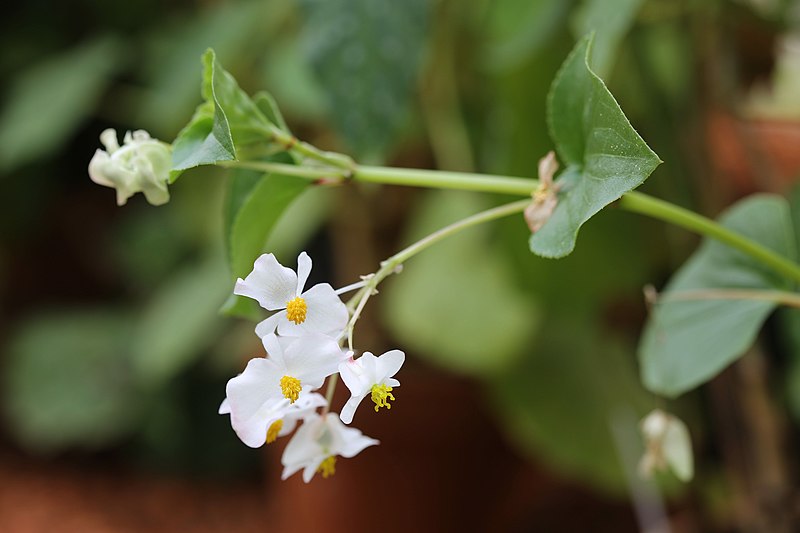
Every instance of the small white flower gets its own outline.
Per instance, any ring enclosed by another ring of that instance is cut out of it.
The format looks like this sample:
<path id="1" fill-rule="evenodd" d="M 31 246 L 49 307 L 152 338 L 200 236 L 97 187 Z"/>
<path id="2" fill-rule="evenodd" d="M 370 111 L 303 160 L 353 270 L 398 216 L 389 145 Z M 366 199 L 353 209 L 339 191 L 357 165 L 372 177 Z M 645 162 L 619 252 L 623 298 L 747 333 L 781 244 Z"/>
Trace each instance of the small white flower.
<path id="1" fill-rule="evenodd" d="M 256 260 L 253 271 L 243 280 L 239 278 L 235 284 L 234 294 L 244 296 L 257 300 L 262 307 L 268 310 L 277 312 L 257 325 L 256 332 L 259 336 L 263 337 L 276 331 L 283 336 L 301 336 L 313 331 L 338 338 L 343 332 L 348 320 L 348 311 L 330 284 L 318 284 L 303 293 L 304 288 L 312 267 L 312 262 L 306 252 L 302 252 L 297 259 L 298 268 L 297 273 L 288 268 L 282 266 L 272 254 L 264 254 Z"/>
<path id="2" fill-rule="evenodd" d="M 119 147 L 116 130 L 107 128 L 100 134 L 100 139 L 107 151 L 98 149 L 90 162 L 88 170 L 91 180 L 98 184 L 115 188 L 117 192 L 117 205 L 124 205 L 129 197 L 139 191 L 143 192 L 148 202 L 154 205 L 162 205 L 170 199 L 167 184 L 172 164 L 171 159 L 171 145 L 152 138 L 143 130 L 125 133 L 123 146 Z"/>
<path id="3" fill-rule="evenodd" d="M 335 413 L 329 413 L 325 416 L 313 415 L 308 418 L 291 439 L 285 449 L 282 458 L 283 469 L 282 480 L 286 479 L 303 468 L 303 480 L 307 483 L 312 479 L 315 473 L 319 472 L 326 478 L 334 474 L 335 470 L 336 456 L 351 458 L 370 446 L 380 444 L 377 440 L 364 436 L 359 430 L 346 427 Z"/>
<path id="4" fill-rule="evenodd" d="M 249 361 L 243 373 L 229 380 L 226 389 L 226 400 L 220 407 L 221 414 L 230 413 L 233 429 L 248 446 L 257 447 L 264 443 L 270 417 L 276 417 L 285 406 L 284 400 L 290 404 L 296 403 L 310 392 L 320 387 L 326 378 L 336 372 L 339 364 L 345 355 L 335 341 L 321 334 L 312 334 L 305 337 L 279 339 L 274 335 L 269 335 L 261 339 L 268 353 L 268 358 L 255 358 Z"/>
<path id="5" fill-rule="evenodd" d="M 292 403 L 288 398 L 271 398 L 265 401 L 257 411 L 251 415 L 249 419 L 242 420 L 231 415 L 231 425 L 241 440 L 249 447 L 256 448 L 273 442 L 279 437 L 287 435 L 293 431 L 298 421 L 306 418 L 313 414 L 317 408 L 327 405 L 324 397 L 316 393 L 308 393 L 300 396 L 296 402 Z M 232 414 L 230 402 L 227 397 L 220 406 L 218 414 Z"/>
<path id="6" fill-rule="evenodd" d="M 365 352 L 359 359 L 342 362 L 339 366 L 339 373 L 351 393 L 351 398 L 347 401 L 340 414 L 341 420 L 347 424 L 351 423 L 356 409 L 363 399 L 369 394 L 375 404 L 374 408 L 376 412 L 382 407 L 391 408 L 389 400 L 394 401 L 394 397 L 391 393 L 394 387 L 400 386 L 400 382 L 393 378 L 405 361 L 405 354 L 399 350 L 391 350 L 378 357 L 369 352 Z"/>
<path id="7" fill-rule="evenodd" d="M 686 425 L 678 418 L 659 409 L 655 409 L 640 422 L 640 429 L 645 441 L 646 451 L 639 464 L 640 474 L 645 477 L 650 477 L 655 470 L 665 470 L 668 466 L 681 481 L 690 481 L 693 476 L 693 459 L 690 436 Z"/>

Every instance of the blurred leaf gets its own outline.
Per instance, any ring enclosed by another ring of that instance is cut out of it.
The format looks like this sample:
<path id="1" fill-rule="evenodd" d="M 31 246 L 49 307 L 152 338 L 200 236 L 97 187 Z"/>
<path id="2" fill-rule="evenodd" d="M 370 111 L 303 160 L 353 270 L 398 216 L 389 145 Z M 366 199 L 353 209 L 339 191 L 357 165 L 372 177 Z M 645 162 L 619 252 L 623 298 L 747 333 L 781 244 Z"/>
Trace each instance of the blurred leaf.
<path id="1" fill-rule="evenodd" d="M 228 257 L 233 278 L 244 277 L 252 270 L 254 262 L 263 251 L 266 241 L 277 222 L 288 207 L 309 185 L 308 180 L 275 174 L 262 174 L 257 179 L 252 171 L 236 170 L 232 179 L 229 197 L 229 207 L 227 217 L 230 224 L 228 230 Z M 258 318 L 259 309 L 255 302 L 246 298 L 231 296 L 225 304 L 222 310 L 225 314 L 250 318 Z"/>
<path id="2" fill-rule="evenodd" d="M 538 314 L 535 305 L 510 282 L 509 269 L 500 256 L 492 252 L 487 227 L 481 226 L 448 238 L 411 260 L 400 275 L 389 281 L 382 300 L 387 317 L 385 322 L 395 337 L 410 350 L 439 364 L 460 372 L 482 375 L 503 370 L 514 361 L 537 328 Z M 411 229 L 409 241 L 417 239 L 453 221 L 475 213 L 487 207 L 480 197 L 466 193 L 439 193 L 428 193 Z"/>
<path id="3" fill-rule="evenodd" d="M 75 446 L 96 448 L 109 443 L 125 435 L 137 424 L 140 405 L 129 370 L 129 345 L 131 338 L 131 324 L 130 317 L 106 310 L 88 311 L 71 310 L 68 314 L 57 314 L 39 317 L 26 322 L 11 343 L 3 376 L 6 412 L 13 432 L 25 446 L 33 450 L 48 451 Z"/>
<path id="4" fill-rule="evenodd" d="M 607 76 L 612 68 L 618 46 L 633 23 L 643 0 L 584 0 L 580 8 L 575 11 L 572 25 L 575 36 L 580 37 L 591 32 L 595 32 L 591 68 L 601 76 Z"/>
<path id="5" fill-rule="evenodd" d="M 18 166 L 47 155 L 59 148 L 94 109 L 120 63 L 120 48 L 117 41 L 111 38 L 103 37 L 85 43 L 74 49 L 35 65 L 19 75 L 14 81 L 0 117 L 0 171 L 7 172 Z"/>
<path id="6" fill-rule="evenodd" d="M 303 33 L 305 46 L 320 84 L 326 91 L 333 120 L 346 141 L 359 157 L 369 160 L 382 157 L 408 114 L 408 101 L 415 84 L 426 40 L 431 4 L 428 0 L 406 0 L 402 2 L 391 0 L 305 0 L 304 5 L 307 18 Z"/>
<path id="7" fill-rule="evenodd" d="M 155 387 L 169 380 L 197 358 L 215 336 L 222 325 L 218 313 L 218 308 L 231 288 L 223 263 L 216 259 L 209 259 L 192 266 L 168 279 L 144 311 L 137 325 L 135 339 L 132 346 L 133 368 L 141 382 L 149 387 Z"/>
<path id="8" fill-rule="evenodd" d="M 204 72 L 202 92 L 205 102 L 199 106 L 192 120 L 179 134 L 174 142 L 173 151 L 173 170 L 178 171 L 198 166 L 236 159 L 236 150 L 243 145 L 255 142 L 268 142 L 271 123 L 249 96 L 239 88 L 234 78 L 219 65 L 213 50 L 208 49 L 203 57 Z M 171 181 L 175 180 L 178 174 L 174 173 Z"/>
<path id="9" fill-rule="evenodd" d="M 735 289 L 788 290 L 793 284 L 742 252 L 711 239 L 706 239 L 698 250 L 678 271 L 666 287 L 645 328 L 639 350 L 643 380 L 647 389 L 669 396 L 677 396 L 710 379 L 743 354 L 753 342 L 764 321 L 776 306 L 774 302 L 755 300 L 669 300 L 670 296 L 685 291 L 703 289 Z M 796 244 L 788 203 L 781 197 L 769 195 L 755 195 L 739 202 L 720 217 L 721 224 L 788 258 L 796 258 Z"/>
<path id="10" fill-rule="evenodd" d="M 547 115 L 552 137 L 561 160 L 567 167 L 557 182 L 561 186 L 558 205 L 547 223 L 529 239 L 532 252 L 545 257 L 561 257 L 573 251 L 579 227 L 604 207 L 644 182 L 660 161 L 632 127 L 601 79 L 590 70 L 588 63 L 591 47 L 591 36 L 580 41 L 567 59 L 553 82 L 549 96 Z"/>
<path id="11" fill-rule="evenodd" d="M 539 339 L 517 363 L 490 383 L 499 416 L 516 444 L 534 458 L 600 488 L 622 491 L 626 486 L 611 428 L 618 412 L 635 411 L 639 417 L 652 407 L 652 401 L 638 383 L 631 352 L 599 336 L 591 322 L 571 320 L 562 322 L 548 321 L 543 325 Z"/>

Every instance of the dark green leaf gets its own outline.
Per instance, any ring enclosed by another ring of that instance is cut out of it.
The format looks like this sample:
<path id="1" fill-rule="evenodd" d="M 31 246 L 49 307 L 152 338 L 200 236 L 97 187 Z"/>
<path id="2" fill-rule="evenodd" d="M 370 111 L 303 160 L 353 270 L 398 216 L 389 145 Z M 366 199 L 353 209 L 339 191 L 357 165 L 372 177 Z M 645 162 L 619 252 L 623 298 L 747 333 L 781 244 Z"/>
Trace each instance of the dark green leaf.
<path id="1" fill-rule="evenodd" d="M 357 156 L 369 159 L 381 157 L 403 123 L 408 112 L 408 101 L 415 84 L 425 44 L 431 2 L 426 0 L 305 0 L 307 19 L 304 33 L 306 49 L 320 83 L 327 93 L 331 114 L 335 124 Z"/>
<path id="2" fill-rule="evenodd" d="M 667 286 L 660 301 L 654 308 L 645 329 L 639 351 L 643 381 L 651 391 L 674 397 L 710 379 L 743 354 L 753 342 L 763 322 L 777 304 L 770 301 L 718 299 L 698 300 L 675 300 L 681 292 L 706 289 L 731 289 L 786 290 L 792 288 L 792 284 L 749 256 L 715 240 L 707 239 L 698 250 L 676 274 Z M 788 204 L 781 196 L 757 195 L 739 202 L 719 219 L 724 226 L 751 239 L 788 258 L 796 258 L 796 243 Z"/>
<path id="3" fill-rule="evenodd" d="M 561 186 L 558 205 L 547 223 L 529 239 L 532 252 L 545 257 L 562 257 L 573 250 L 580 226 L 607 205 L 644 182 L 660 162 L 659 158 L 646 144 L 632 127 L 604 83 L 588 66 L 592 37 L 587 37 L 578 43 L 561 68 L 552 85 L 548 100 L 547 116 L 552 137 L 561 161 L 567 166 L 557 182 Z"/>

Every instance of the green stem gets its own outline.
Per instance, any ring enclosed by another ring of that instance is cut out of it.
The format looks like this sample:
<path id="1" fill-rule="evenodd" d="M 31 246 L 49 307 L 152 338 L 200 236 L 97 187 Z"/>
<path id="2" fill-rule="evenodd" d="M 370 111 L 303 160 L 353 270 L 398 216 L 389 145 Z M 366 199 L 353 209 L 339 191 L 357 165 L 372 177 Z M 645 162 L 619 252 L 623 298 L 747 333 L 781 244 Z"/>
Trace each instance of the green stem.
<path id="1" fill-rule="evenodd" d="M 668 293 L 658 298 L 656 302 L 674 301 L 715 300 L 740 300 L 765 301 L 796 308 L 800 308 L 800 294 L 783 291 L 756 290 L 750 289 L 699 289 L 697 290 L 685 290 Z"/>
<path id="2" fill-rule="evenodd" d="M 653 217 L 717 240 L 737 249 L 776 271 L 796 282 L 800 282 L 800 265 L 793 262 L 765 247 L 725 227 L 714 221 L 678 206 L 637 192 L 629 192 L 620 199 L 620 206 L 624 209 Z"/>

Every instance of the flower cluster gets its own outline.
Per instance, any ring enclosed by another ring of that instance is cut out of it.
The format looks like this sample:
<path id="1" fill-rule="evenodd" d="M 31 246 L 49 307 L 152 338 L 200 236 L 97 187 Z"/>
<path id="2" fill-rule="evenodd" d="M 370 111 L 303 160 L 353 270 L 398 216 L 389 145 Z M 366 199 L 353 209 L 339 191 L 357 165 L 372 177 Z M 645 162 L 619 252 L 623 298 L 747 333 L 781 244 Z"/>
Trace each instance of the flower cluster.
<path id="1" fill-rule="evenodd" d="M 402 351 L 392 350 L 378 357 L 368 352 L 355 360 L 353 350 L 345 351 L 341 346 L 348 327 L 352 328 L 349 312 L 338 293 L 364 285 L 359 283 L 336 292 L 329 284 L 319 284 L 304 290 L 313 264 L 310 257 L 303 251 L 297 258 L 297 272 L 281 265 L 272 254 L 264 254 L 256 260 L 253 270 L 246 278 L 237 280 L 233 293 L 251 298 L 273 314 L 256 326 L 256 333 L 261 339 L 267 355 L 250 360 L 241 374 L 229 380 L 219 414 L 229 414 L 232 427 L 241 440 L 250 447 L 259 447 L 293 431 L 298 423 L 303 422 L 286 447 L 282 457 L 284 479 L 302 469 L 304 482 L 309 482 L 317 471 L 326 478 L 334 473 L 337 455 L 348 458 L 379 442 L 346 425 L 351 423 L 358 405 L 369 394 L 377 412 L 382 406 L 389 410 L 394 399 L 392 391 L 401 384 L 394 377 L 406 358 Z M 316 392 L 328 377 L 339 373 L 352 394 L 339 415 L 329 412 L 328 400 Z"/>

